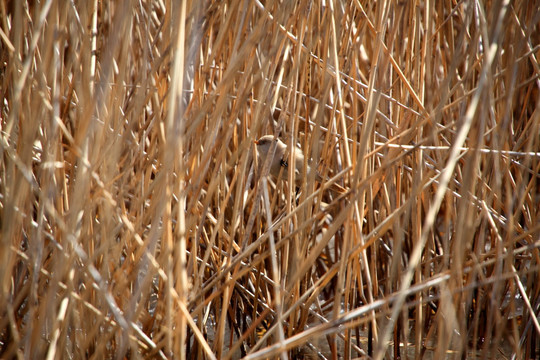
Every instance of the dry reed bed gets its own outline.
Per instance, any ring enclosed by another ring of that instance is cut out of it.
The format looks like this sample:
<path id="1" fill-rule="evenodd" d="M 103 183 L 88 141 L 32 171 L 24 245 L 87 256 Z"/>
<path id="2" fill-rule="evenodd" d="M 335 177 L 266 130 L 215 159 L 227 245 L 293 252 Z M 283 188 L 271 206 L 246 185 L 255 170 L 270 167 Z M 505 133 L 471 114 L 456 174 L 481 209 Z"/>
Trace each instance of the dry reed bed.
<path id="1" fill-rule="evenodd" d="M 532 358 L 538 349 L 540 210 L 539 24 L 540 10 L 534 1 L 494 2 L 369 2 L 186 1 L 181 4 L 170 1 L 41 1 L 1 1 L 1 114 L 0 213 L 1 229 L 0 358 L 271 358 L 282 357 L 372 358 L 470 356 Z M 350 191 L 340 197 L 309 178 L 298 190 L 288 181 L 267 182 L 253 160 L 253 140 L 266 133 L 278 134 L 290 144 L 299 144 L 322 173 Z"/>

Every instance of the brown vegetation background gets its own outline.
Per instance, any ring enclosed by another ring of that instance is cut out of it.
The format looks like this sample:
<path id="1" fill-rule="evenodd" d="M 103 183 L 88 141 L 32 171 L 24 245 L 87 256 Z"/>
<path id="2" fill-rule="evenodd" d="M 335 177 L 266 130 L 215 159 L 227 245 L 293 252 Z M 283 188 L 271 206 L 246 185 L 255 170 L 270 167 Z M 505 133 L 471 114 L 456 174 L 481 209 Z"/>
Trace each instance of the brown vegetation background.
<path id="1" fill-rule="evenodd" d="M 0 357 L 41 359 L 164 358 L 446 358 L 532 358 L 539 356 L 540 268 L 540 91 L 540 7 L 536 1 L 258 1 L 76 1 L 7 1 L 0 1 L 0 227 Z M 291 146 L 300 146 L 327 181 L 319 185 L 311 177 L 297 188 L 291 181 L 270 179 L 254 160 L 254 140 L 265 134 L 276 134 Z M 339 195 L 327 189 L 332 181 L 348 190 Z"/>

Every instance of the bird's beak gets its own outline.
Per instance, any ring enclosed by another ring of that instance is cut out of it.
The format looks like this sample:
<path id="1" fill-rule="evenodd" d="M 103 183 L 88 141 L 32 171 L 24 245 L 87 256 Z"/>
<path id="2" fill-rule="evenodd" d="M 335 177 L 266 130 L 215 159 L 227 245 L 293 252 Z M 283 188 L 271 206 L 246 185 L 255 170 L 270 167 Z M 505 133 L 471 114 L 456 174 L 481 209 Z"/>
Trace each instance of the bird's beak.
<path id="1" fill-rule="evenodd" d="M 259 141 L 258 140 L 254 140 L 254 142 L 257 146 L 259 143 Z"/>

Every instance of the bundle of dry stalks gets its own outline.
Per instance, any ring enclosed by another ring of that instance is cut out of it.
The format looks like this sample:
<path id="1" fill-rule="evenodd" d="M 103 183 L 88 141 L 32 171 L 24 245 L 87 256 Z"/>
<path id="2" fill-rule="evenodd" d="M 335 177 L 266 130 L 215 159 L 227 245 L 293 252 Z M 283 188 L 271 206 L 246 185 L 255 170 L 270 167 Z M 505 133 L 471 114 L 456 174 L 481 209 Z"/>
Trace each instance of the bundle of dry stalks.
<path id="1" fill-rule="evenodd" d="M 74 1 L 1 1 L 0 46 L 0 227 L 0 358 L 94 359 L 111 358 L 345 358 L 534 358 L 539 352 L 540 266 L 540 66 L 540 8 L 534 0 L 438 2 L 355 1 Z M 266 176 L 256 161 L 254 140 L 265 134 L 276 134 L 291 147 L 299 146 L 326 180 L 320 185 L 311 177 L 297 187 L 285 172 L 281 181 Z M 334 182 L 347 190 L 337 195 L 327 189 Z"/>

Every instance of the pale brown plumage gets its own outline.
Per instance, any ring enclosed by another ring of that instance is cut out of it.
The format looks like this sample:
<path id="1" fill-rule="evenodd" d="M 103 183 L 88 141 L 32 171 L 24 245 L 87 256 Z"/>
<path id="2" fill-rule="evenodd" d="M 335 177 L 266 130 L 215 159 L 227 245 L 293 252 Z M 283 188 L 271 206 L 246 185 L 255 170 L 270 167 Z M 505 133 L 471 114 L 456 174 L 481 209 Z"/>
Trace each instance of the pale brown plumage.
<path id="1" fill-rule="evenodd" d="M 281 178 L 286 179 L 288 175 L 288 169 L 289 157 L 286 144 L 272 135 L 265 135 L 254 142 L 257 146 L 257 154 L 259 163 L 264 164 L 264 163 L 273 143 L 276 143 L 275 153 L 270 165 L 269 173 L 275 178 L 278 178 L 281 171 Z M 300 186 L 304 177 L 304 155 L 301 149 L 296 148 L 294 152 L 295 159 L 294 163 L 295 169 L 294 175 L 296 185 Z M 323 179 L 317 171 L 309 164 L 307 164 L 307 172 L 315 171 L 315 180 L 320 183 L 322 183 Z M 345 189 L 336 184 L 332 184 L 331 189 L 339 193 L 345 192 Z"/>

